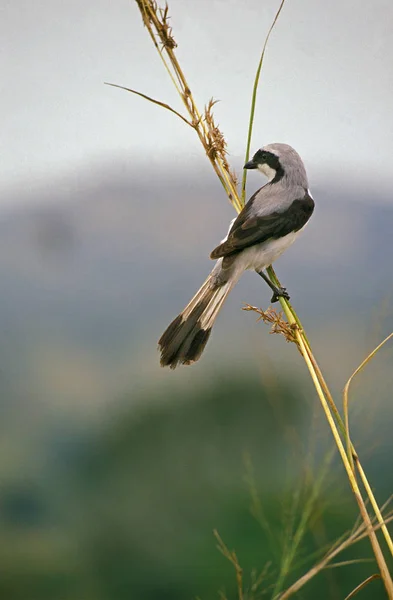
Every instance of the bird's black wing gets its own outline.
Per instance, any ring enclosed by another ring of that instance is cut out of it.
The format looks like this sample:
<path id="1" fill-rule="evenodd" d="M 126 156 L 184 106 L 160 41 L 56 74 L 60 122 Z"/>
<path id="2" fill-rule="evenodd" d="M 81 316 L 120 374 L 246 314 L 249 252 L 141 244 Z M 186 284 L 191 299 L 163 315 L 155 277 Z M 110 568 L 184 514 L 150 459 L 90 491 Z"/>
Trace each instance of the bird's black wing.
<path id="1" fill-rule="evenodd" d="M 287 235 L 292 232 L 300 230 L 307 222 L 313 213 L 314 207 L 314 201 L 307 192 L 303 198 L 294 200 L 290 206 L 283 212 L 274 212 L 270 214 L 262 216 L 250 216 L 250 203 L 247 204 L 235 221 L 228 235 L 227 240 L 223 242 L 211 252 L 210 258 L 214 259 L 234 255 L 246 248 L 266 241 L 270 239 L 278 239 Z"/>

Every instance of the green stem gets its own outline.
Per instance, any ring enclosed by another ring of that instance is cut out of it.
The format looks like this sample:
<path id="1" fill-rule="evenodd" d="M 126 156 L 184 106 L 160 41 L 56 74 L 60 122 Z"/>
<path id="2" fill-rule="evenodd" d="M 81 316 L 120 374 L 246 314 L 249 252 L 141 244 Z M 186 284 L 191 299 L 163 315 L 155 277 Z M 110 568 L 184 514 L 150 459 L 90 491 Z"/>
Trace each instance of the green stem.
<path id="1" fill-rule="evenodd" d="M 249 160 L 250 150 L 254 120 L 256 101 L 260 75 L 263 63 L 265 53 L 268 41 L 276 23 L 286 0 L 282 0 L 265 40 L 258 65 L 254 81 L 250 113 L 247 141 L 245 160 L 245 164 Z M 243 207 L 246 199 L 246 190 L 247 170 L 243 169 L 242 185 L 241 190 L 241 200 Z"/>

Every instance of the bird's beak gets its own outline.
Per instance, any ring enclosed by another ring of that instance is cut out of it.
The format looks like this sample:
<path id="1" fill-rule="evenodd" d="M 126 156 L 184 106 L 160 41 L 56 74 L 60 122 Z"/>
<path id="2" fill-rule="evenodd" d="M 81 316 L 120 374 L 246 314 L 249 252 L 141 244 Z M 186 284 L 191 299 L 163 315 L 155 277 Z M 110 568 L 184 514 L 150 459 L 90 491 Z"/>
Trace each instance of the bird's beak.
<path id="1" fill-rule="evenodd" d="M 256 169 L 258 168 L 258 164 L 252 159 L 245 164 L 243 168 L 246 169 Z"/>

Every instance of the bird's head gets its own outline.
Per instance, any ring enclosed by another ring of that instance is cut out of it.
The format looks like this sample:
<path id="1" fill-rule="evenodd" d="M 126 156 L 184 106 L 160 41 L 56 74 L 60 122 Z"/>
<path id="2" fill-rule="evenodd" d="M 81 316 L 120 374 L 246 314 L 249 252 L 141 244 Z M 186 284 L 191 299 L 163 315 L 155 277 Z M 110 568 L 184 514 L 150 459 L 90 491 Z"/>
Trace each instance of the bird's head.
<path id="1" fill-rule="evenodd" d="M 279 143 L 274 143 L 265 146 L 258 150 L 251 159 L 244 165 L 244 169 L 257 169 L 263 173 L 269 180 L 269 182 L 278 182 L 285 176 L 301 184 L 305 181 L 307 184 L 307 177 L 303 163 L 298 153 L 290 145 Z"/>

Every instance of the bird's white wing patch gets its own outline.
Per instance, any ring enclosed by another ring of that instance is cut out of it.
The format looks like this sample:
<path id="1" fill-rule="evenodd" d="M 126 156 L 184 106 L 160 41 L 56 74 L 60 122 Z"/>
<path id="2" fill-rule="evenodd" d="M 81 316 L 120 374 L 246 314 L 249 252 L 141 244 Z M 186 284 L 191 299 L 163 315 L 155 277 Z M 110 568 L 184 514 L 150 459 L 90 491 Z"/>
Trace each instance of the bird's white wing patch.
<path id="1" fill-rule="evenodd" d="M 226 241 L 227 241 L 229 233 L 237 217 L 235 217 L 230 223 L 227 234 L 226 235 L 224 239 L 222 239 L 220 243 L 222 243 Z"/>

